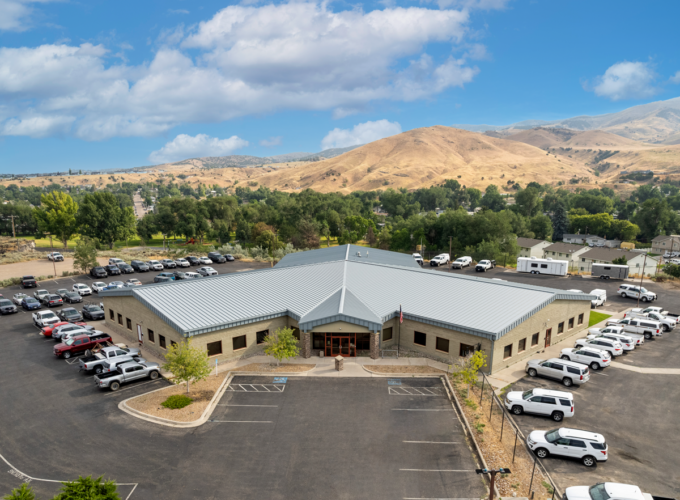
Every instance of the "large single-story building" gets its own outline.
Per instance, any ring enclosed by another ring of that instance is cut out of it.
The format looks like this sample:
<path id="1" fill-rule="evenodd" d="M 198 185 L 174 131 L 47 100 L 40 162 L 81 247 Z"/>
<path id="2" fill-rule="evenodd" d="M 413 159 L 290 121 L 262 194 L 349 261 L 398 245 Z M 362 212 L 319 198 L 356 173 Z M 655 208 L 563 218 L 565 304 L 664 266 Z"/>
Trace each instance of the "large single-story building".
<path id="1" fill-rule="evenodd" d="M 227 360 L 259 353 L 266 335 L 281 327 L 291 327 L 300 341 L 301 355 L 349 356 L 368 355 L 376 360 L 382 350 L 403 349 L 451 363 L 477 349 L 483 349 L 488 355 L 488 371 L 494 372 L 587 328 L 592 297 L 586 294 L 424 269 L 409 255 L 350 245 L 288 254 L 273 268 L 102 292 L 107 327 L 132 339 L 142 332 L 145 346 L 161 356 L 172 343 L 189 337 L 212 358 Z M 399 321 L 401 307 L 404 322 Z"/>

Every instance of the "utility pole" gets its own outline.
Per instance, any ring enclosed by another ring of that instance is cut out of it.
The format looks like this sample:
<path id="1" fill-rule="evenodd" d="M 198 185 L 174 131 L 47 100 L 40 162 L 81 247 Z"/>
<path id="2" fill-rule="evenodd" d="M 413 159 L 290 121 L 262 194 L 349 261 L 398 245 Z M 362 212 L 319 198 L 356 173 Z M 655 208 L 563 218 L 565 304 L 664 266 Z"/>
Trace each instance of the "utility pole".
<path id="1" fill-rule="evenodd" d="M 497 469 L 474 469 L 477 474 L 490 474 L 489 500 L 493 500 L 494 496 L 495 477 L 497 473 L 505 474 L 509 474 L 511 473 L 510 469 L 506 468 L 501 468 Z"/>
<path id="2" fill-rule="evenodd" d="M 451 259 L 452 247 L 452 236 L 450 236 L 450 247 L 449 256 Z"/>
<path id="3" fill-rule="evenodd" d="M 50 239 L 50 243 L 52 256 L 52 259 L 54 271 L 54 275 L 55 279 L 57 277 L 56 268 L 56 263 L 53 254 L 54 253 L 53 246 L 53 242 L 51 232 L 50 234 L 49 232 L 44 234 L 49 235 Z"/>
<path id="4" fill-rule="evenodd" d="M 14 215 L 10 215 L 12 222 L 12 226 L 13 238 L 16 238 L 15 228 L 14 219 L 15 216 Z"/>
<path id="5" fill-rule="evenodd" d="M 640 281 L 640 290 L 638 294 L 637 308 L 638 307 L 639 309 L 640 298 L 641 293 L 642 295 L 642 283 L 646 264 L 646 260 L 647 254 L 645 251 L 645 256 L 644 258 Z"/>

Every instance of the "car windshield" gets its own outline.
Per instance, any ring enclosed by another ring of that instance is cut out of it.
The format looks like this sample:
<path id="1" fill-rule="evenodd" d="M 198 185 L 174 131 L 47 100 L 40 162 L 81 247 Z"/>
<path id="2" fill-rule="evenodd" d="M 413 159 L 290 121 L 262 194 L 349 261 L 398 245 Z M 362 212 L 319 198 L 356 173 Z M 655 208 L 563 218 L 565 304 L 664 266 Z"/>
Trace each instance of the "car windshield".
<path id="1" fill-rule="evenodd" d="M 0 300 L 0 306 L 5 306 L 12 305 L 12 304 L 9 300 L 3 299 L 4 300 Z"/>
<path id="2" fill-rule="evenodd" d="M 28 298 L 28 297 L 25 299 L 27 303 L 36 303 L 37 301 L 37 300 L 33 298 Z"/>
<path id="3" fill-rule="evenodd" d="M 47 319 L 56 318 L 56 315 L 54 313 L 48 312 L 50 313 L 45 313 L 42 317 L 43 319 Z"/>
<path id="4" fill-rule="evenodd" d="M 560 429 L 553 429 L 555 430 L 548 431 L 546 432 L 545 437 L 546 441 L 550 443 L 552 443 L 559 439 L 560 439 L 559 430 Z"/>
<path id="5" fill-rule="evenodd" d="M 97 306 L 90 306 L 89 309 L 90 312 L 102 312 L 102 310 Z"/>
<path id="6" fill-rule="evenodd" d="M 69 338 L 69 339 L 65 341 L 65 343 L 67 346 L 71 346 L 73 344 L 74 340 L 73 338 Z"/>
<path id="7" fill-rule="evenodd" d="M 610 496 L 606 492 L 604 483 L 598 483 L 590 488 L 589 492 L 592 500 L 609 500 Z"/>
<path id="8" fill-rule="evenodd" d="M 527 400 L 531 397 L 533 396 L 533 390 L 526 390 L 522 395 L 522 399 Z"/>
<path id="9" fill-rule="evenodd" d="M 643 287 L 641 289 L 642 294 L 643 293 L 648 293 L 648 290 Z"/>

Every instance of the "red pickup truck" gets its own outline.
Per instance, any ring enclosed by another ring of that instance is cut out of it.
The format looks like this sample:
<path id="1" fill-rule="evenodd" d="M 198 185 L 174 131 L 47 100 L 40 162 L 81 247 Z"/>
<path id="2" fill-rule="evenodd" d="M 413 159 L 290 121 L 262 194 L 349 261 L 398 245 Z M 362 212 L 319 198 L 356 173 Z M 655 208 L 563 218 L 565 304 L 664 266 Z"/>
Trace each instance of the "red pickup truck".
<path id="1" fill-rule="evenodd" d="M 94 347 L 98 344 L 112 341 L 111 337 L 105 333 L 102 334 L 90 336 L 84 334 L 72 337 L 65 342 L 54 346 L 54 355 L 57 357 L 63 357 L 67 359 L 86 351 Z"/>

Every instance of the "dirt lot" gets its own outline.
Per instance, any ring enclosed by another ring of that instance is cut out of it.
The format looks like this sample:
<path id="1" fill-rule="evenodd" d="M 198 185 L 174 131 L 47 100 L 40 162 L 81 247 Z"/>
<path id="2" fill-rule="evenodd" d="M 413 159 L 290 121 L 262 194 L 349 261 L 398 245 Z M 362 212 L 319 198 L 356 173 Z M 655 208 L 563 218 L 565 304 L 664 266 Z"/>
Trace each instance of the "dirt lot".
<path id="1" fill-rule="evenodd" d="M 53 263 L 47 260 L 37 260 L 0 265 L 0 280 L 3 280 L 16 277 L 20 277 L 25 275 L 42 276 L 54 275 L 54 270 L 56 266 L 57 276 L 61 276 L 63 271 L 73 271 L 73 259 L 66 257 L 63 262 L 59 262 Z M 101 265 L 108 265 L 108 257 L 98 257 L 98 260 Z"/>

